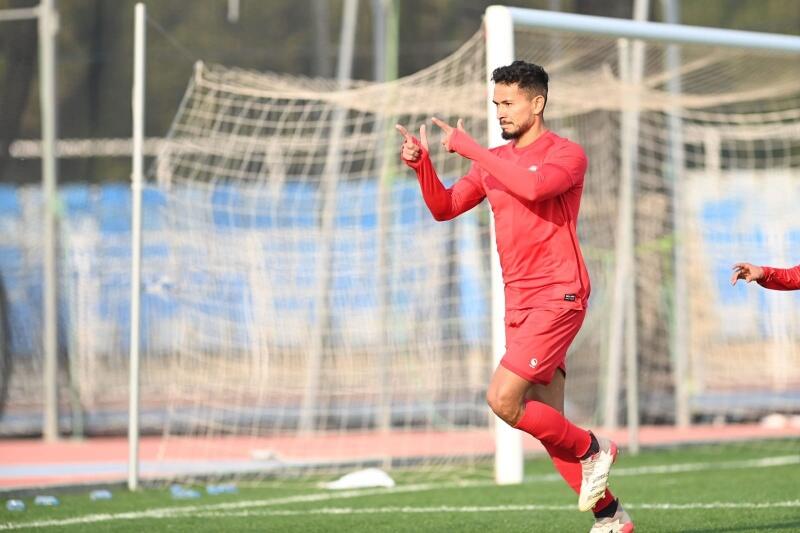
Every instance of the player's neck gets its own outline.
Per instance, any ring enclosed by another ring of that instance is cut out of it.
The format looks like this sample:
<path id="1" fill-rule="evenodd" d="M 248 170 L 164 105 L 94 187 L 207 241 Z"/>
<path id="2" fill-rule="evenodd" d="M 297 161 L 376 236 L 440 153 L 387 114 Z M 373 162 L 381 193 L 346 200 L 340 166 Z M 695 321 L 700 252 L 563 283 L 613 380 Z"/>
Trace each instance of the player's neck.
<path id="1" fill-rule="evenodd" d="M 532 144 L 549 131 L 546 126 L 543 120 L 535 120 L 533 125 L 521 136 L 516 141 L 513 145 L 517 148 L 523 148 Z"/>

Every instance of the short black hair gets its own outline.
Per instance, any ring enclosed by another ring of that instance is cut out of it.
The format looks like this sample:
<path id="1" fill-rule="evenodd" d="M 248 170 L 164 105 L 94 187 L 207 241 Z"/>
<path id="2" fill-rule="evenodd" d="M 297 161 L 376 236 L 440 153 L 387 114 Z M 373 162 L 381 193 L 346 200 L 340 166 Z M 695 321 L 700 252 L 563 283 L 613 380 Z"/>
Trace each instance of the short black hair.
<path id="1" fill-rule="evenodd" d="M 520 89 L 524 90 L 532 97 L 536 95 L 542 95 L 547 100 L 549 76 L 542 66 L 518 60 L 508 65 L 497 68 L 493 71 L 492 80 L 497 84 L 506 84 L 508 85 L 517 84 Z"/>

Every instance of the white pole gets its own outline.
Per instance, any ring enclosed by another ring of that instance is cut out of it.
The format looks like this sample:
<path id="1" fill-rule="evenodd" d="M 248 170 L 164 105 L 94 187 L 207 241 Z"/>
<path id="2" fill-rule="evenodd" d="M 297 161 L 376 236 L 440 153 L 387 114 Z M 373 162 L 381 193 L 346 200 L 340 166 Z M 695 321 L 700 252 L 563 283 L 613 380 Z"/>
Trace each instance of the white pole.
<path id="1" fill-rule="evenodd" d="M 379 155 L 378 166 L 380 170 L 377 187 L 378 198 L 376 248 L 378 252 L 377 261 L 378 295 L 378 325 L 380 343 L 376 350 L 381 369 L 380 388 L 376 418 L 376 428 L 387 434 L 391 429 L 392 399 L 391 352 L 388 332 L 391 321 L 391 260 L 390 253 L 392 214 L 390 210 L 393 178 L 398 172 L 397 165 L 398 159 L 394 143 L 387 141 L 395 136 L 393 123 L 388 116 L 378 115 L 376 125 L 376 131 L 384 131 L 376 151 Z M 374 28 L 373 33 L 375 57 L 374 70 L 375 81 L 380 82 L 395 80 L 397 76 L 398 5 L 395 0 L 372 0 Z M 389 87 L 383 95 L 386 104 L 396 99 L 395 89 Z M 384 468 L 391 468 L 390 458 L 386 457 Z"/>
<path id="2" fill-rule="evenodd" d="M 42 0 L 39 7 L 38 29 L 39 33 L 39 65 L 42 132 L 42 157 L 44 212 L 43 305 L 44 399 L 43 434 L 45 441 L 54 441 L 59 438 L 58 415 L 58 369 L 57 356 L 58 350 L 57 327 L 58 320 L 57 307 L 57 218 L 56 212 L 57 194 L 57 163 L 55 149 L 57 125 L 55 50 L 55 40 L 58 29 L 57 15 L 54 8 L 54 0 Z"/>
<path id="3" fill-rule="evenodd" d="M 13 8 L 0 10 L 0 22 L 21 20 L 25 20 L 35 18 L 40 19 L 41 6 L 36 7 L 26 8 Z"/>
<path id="4" fill-rule="evenodd" d="M 236 23 L 239 21 L 240 13 L 240 0 L 228 0 L 227 20 L 231 23 Z"/>
<path id="5" fill-rule="evenodd" d="M 491 76 L 494 69 L 511 63 L 514 59 L 514 28 L 509 9 L 502 6 L 490 6 L 485 13 L 487 70 L 487 85 L 489 92 L 487 99 L 487 124 L 489 145 L 493 147 L 504 143 L 492 100 L 491 85 Z M 497 484 L 517 484 L 522 482 L 523 472 L 523 463 L 522 432 L 510 426 L 495 416 L 495 480 Z M 492 298 L 491 313 L 493 366 L 497 366 L 504 353 L 505 347 L 505 329 L 504 318 L 505 308 L 504 285 L 496 245 L 494 220 L 491 216 L 491 239 L 492 243 L 491 262 L 491 292 Z"/>
<path id="6" fill-rule="evenodd" d="M 675 44 L 667 46 L 666 57 L 666 65 L 669 78 L 667 83 L 668 91 L 676 103 L 670 110 L 668 124 L 670 181 L 672 186 L 673 204 L 674 264 L 673 272 L 674 280 L 674 302 L 672 314 L 672 357 L 675 394 L 676 426 L 687 427 L 691 424 L 688 330 L 687 320 L 688 316 L 688 294 L 687 267 L 685 260 L 686 221 L 683 176 L 685 154 L 683 146 L 682 122 L 678 100 L 682 91 L 681 66 L 681 53 L 679 47 Z M 661 0 L 666 22 L 672 24 L 678 24 L 680 20 L 680 7 L 677 0 Z"/>
<path id="7" fill-rule="evenodd" d="M 359 0 L 345 0 L 342 23 L 343 23 L 340 39 L 338 64 L 337 65 L 337 81 L 340 89 L 347 88 L 351 82 L 354 44 L 357 22 Z"/>
<path id="8" fill-rule="evenodd" d="M 386 46 L 387 14 L 388 8 L 386 0 L 372 0 L 373 30 L 373 76 L 376 82 L 382 82 L 386 81 Z"/>
<path id="9" fill-rule="evenodd" d="M 132 99 L 133 141 L 132 174 L 131 180 L 132 196 L 132 242 L 130 351 L 129 390 L 129 418 L 128 437 L 129 451 L 128 474 L 128 488 L 132 491 L 137 490 L 139 478 L 139 376 L 140 342 L 140 317 L 142 225 L 142 195 L 144 158 L 143 154 L 144 134 L 145 66 L 145 54 L 146 8 L 143 3 L 137 3 L 135 7 L 134 63 Z"/>
<path id="10" fill-rule="evenodd" d="M 628 439 L 628 451 L 636 455 L 639 451 L 639 397 L 638 350 L 638 313 L 636 283 L 637 271 L 635 253 L 635 208 L 632 212 L 629 258 L 631 265 L 628 281 L 629 286 L 626 301 L 626 313 L 627 317 L 625 354 L 626 364 L 626 391 Z M 626 127 L 630 128 L 629 162 L 633 179 L 631 195 L 635 198 L 638 169 L 638 142 L 640 122 L 640 98 L 637 91 L 643 80 L 645 44 L 642 40 L 634 40 L 631 61 L 631 83 L 638 89 L 631 102 L 629 123 Z M 634 0 L 634 19 L 638 21 L 647 21 L 650 4 L 648 0 Z"/>
<path id="11" fill-rule="evenodd" d="M 633 247 L 631 242 L 633 210 L 632 199 L 632 184 L 631 167 L 629 163 L 630 151 L 626 148 L 630 141 L 629 135 L 630 130 L 626 128 L 627 120 L 627 111 L 622 112 L 620 187 L 618 193 L 617 222 L 615 240 L 615 267 L 611 305 L 609 312 L 609 330 L 605 381 L 604 385 L 603 418 L 604 427 L 608 430 L 616 429 L 618 423 L 620 376 L 622 371 L 623 349 L 623 339 L 625 328 L 626 295 L 628 288 L 627 280 L 630 275 L 631 264 L 629 256 Z M 630 58 L 629 41 L 620 39 L 618 43 L 618 58 L 620 77 L 624 82 L 629 82 Z M 627 100 L 627 96 L 621 93 L 620 97 Z"/>
<path id="12" fill-rule="evenodd" d="M 619 60 L 620 76 L 631 95 L 622 94 L 628 102 L 622 113 L 621 150 L 621 174 L 616 241 L 614 287 L 610 312 L 608 358 L 606 370 L 604 411 L 603 421 L 605 429 L 615 429 L 618 423 L 620 379 L 624 359 L 626 368 L 626 404 L 628 416 L 629 446 L 634 452 L 638 450 L 638 389 L 636 288 L 635 257 L 635 209 L 634 205 L 635 185 L 638 162 L 637 154 L 639 121 L 639 101 L 638 90 L 642 77 L 644 46 L 642 41 L 634 41 L 632 48 L 629 39 L 619 40 Z M 634 17 L 640 21 L 646 19 L 649 8 L 649 0 L 635 0 Z"/>
<path id="13" fill-rule="evenodd" d="M 313 60 L 314 66 L 313 75 L 319 77 L 326 78 L 330 77 L 329 44 L 330 39 L 329 26 L 329 0 L 312 0 L 313 33 L 314 45 L 314 56 Z"/>

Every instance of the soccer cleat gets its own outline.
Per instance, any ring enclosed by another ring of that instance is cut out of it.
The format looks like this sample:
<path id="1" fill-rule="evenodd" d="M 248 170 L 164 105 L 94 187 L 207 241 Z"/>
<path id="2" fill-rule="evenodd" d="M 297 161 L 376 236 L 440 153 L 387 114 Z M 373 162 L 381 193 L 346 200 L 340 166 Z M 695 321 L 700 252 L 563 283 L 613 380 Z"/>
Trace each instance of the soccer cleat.
<path id="1" fill-rule="evenodd" d="M 589 533 L 633 533 L 635 528 L 632 520 L 629 515 L 625 512 L 621 505 L 619 505 L 616 512 L 612 517 L 596 518 L 595 523 Z"/>
<path id="2" fill-rule="evenodd" d="M 615 461 L 618 453 L 617 445 L 613 442 L 606 439 L 598 439 L 599 451 L 588 458 L 580 461 L 582 470 L 582 479 L 578 505 L 579 510 L 583 512 L 591 510 L 597 502 L 604 496 L 608 483 L 609 473 L 612 465 Z"/>

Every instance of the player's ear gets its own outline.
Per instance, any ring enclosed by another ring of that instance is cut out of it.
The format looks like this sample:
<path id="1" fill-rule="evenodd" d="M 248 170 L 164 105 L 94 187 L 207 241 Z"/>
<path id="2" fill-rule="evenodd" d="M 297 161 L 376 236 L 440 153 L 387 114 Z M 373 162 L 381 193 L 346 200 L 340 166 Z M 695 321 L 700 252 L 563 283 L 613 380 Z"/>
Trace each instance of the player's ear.
<path id="1" fill-rule="evenodd" d="M 541 95 L 535 95 L 533 99 L 533 112 L 535 115 L 542 114 L 544 110 L 545 106 L 546 100 L 545 96 Z"/>

